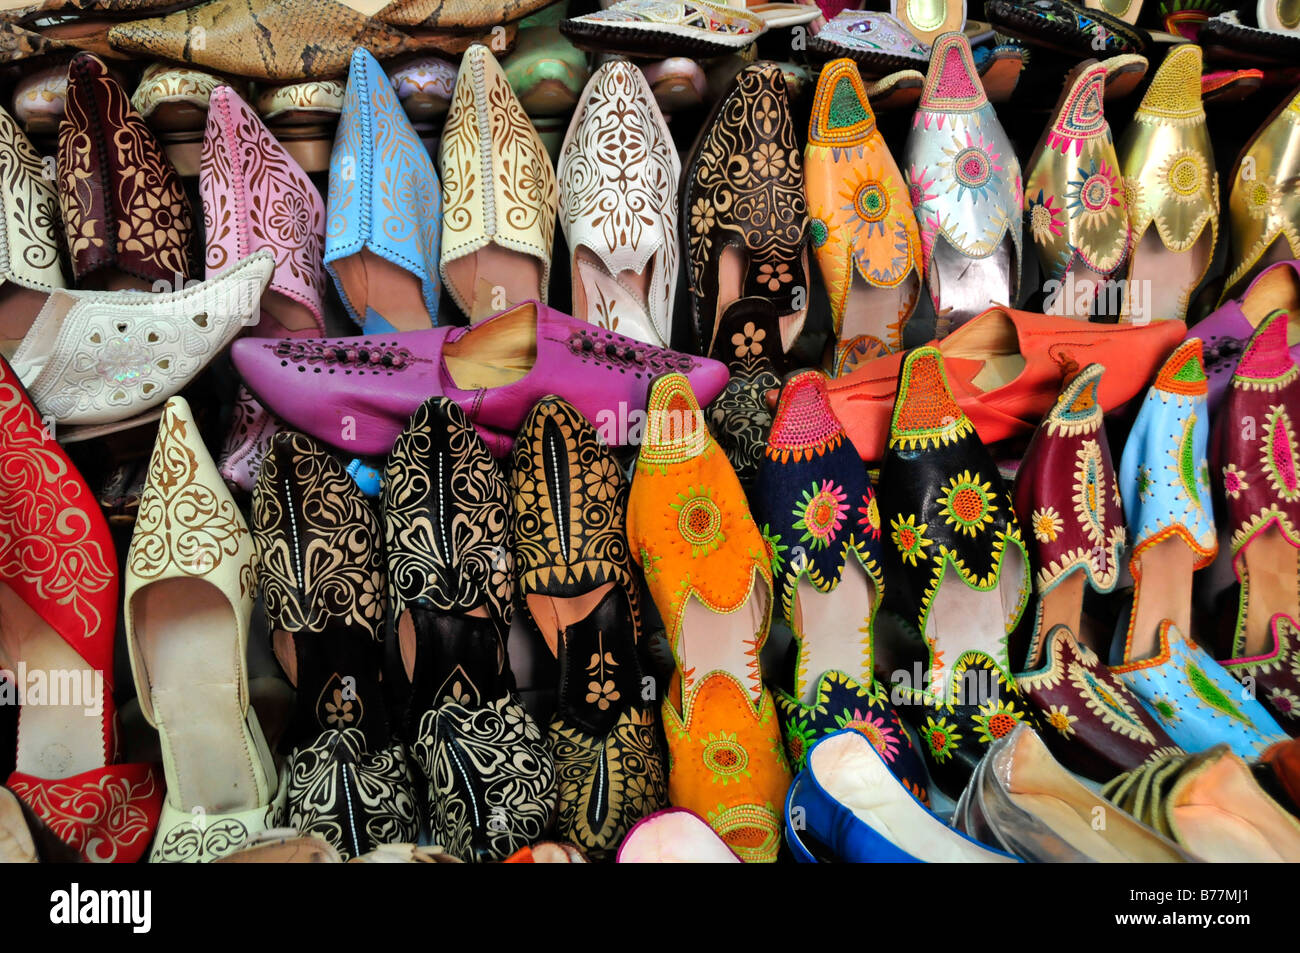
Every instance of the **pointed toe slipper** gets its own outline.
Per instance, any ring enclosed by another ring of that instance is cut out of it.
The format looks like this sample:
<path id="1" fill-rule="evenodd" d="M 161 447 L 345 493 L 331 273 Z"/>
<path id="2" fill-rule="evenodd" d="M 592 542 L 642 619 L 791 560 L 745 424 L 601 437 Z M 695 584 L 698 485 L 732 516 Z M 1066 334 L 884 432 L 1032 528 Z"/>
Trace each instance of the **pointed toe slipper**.
<path id="1" fill-rule="evenodd" d="M 671 345 L 672 320 L 678 273 L 678 187 L 682 168 L 668 128 L 643 72 L 631 63 L 620 59 L 599 68 L 585 88 L 561 148 L 558 166 L 560 223 L 572 256 L 573 316 L 657 346 Z"/>
<path id="2" fill-rule="evenodd" d="M 150 291 L 157 282 L 176 291 L 190 276 L 190 241 L 194 223 L 189 200 L 178 175 L 155 138 L 103 61 L 91 54 L 81 52 L 70 64 L 65 118 L 60 126 L 58 154 L 59 198 L 73 274 L 80 287 L 131 287 Z"/>
<path id="3" fill-rule="evenodd" d="M 260 303 L 259 320 L 250 333 L 272 337 L 323 335 L 322 298 L 325 283 L 320 261 L 324 242 L 325 207 L 315 186 L 243 99 L 229 86 L 217 86 L 211 94 L 204 141 L 199 188 L 203 204 L 207 278 L 212 278 L 257 250 L 268 249 L 275 257 L 275 271 Z"/>
<path id="4" fill-rule="evenodd" d="M 59 201 L 55 185 L 46 174 L 43 160 L 11 116 L 0 108 L 0 162 L 8 170 L 5 187 L 0 193 L 0 217 L 3 221 L 0 249 L 0 355 L 11 358 L 51 291 L 67 287 L 60 260 L 57 226 Z"/>
<path id="5" fill-rule="evenodd" d="M 353 53 L 342 115 L 330 161 L 324 263 L 352 320 L 368 335 L 425 329 L 437 324 L 440 287 L 437 267 L 442 228 L 442 192 L 431 159 L 402 108 L 391 83 L 377 60 L 363 48 Z"/>
<path id="6" fill-rule="evenodd" d="M 915 215 L 904 179 L 881 135 L 856 66 L 848 59 L 837 59 L 824 67 L 818 80 L 804 156 L 804 173 L 809 212 L 809 235 L 830 300 L 832 321 L 838 345 L 846 345 L 865 336 L 894 351 L 902 347 L 902 328 L 915 307 L 919 295 L 922 270 L 920 242 Z M 853 367 L 838 359 L 845 347 L 837 348 L 835 366 L 843 372 Z"/>
<path id="7" fill-rule="evenodd" d="M 1122 320 L 1185 320 L 1191 296 L 1209 270 L 1218 238 L 1219 214 L 1219 190 L 1213 150 L 1201 96 L 1202 55 L 1199 47 L 1189 45 L 1171 48 L 1119 142 L 1118 153 L 1128 199 L 1130 264 L 1127 287 L 1150 291 L 1145 310 L 1127 306 Z"/>
<path id="8" fill-rule="evenodd" d="M 1102 102 L 1106 71 L 1100 63 L 1076 69 L 1067 79 L 1058 105 L 1029 164 L 1025 184 L 1026 217 L 1045 281 L 1045 312 L 1088 320 L 1103 285 L 1126 263 L 1129 244 L 1129 223 L 1124 184 Z M 1130 309 L 1137 303 L 1130 295 Z"/>
<path id="9" fill-rule="evenodd" d="M 128 651 L 143 716 L 159 731 L 168 793 L 150 859 L 155 862 L 207 862 L 239 848 L 253 836 L 280 823 L 283 800 L 272 757 L 254 711 L 250 710 L 246 658 L 248 627 L 255 595 L 253 542 L 247 526 L 206 451 L 187 402 L 173 397 L 164 408 L 127 560 L 124 593 Z"/>
<path id="10" fill-rule="evenodd" d="M 474 44 L 461 61 L 454 97 L 441 140 L 439 163 L 445 192 L 440 273 L 457 305 L 473 324 L 528 300 L 547 301 L 553 240 L 558 206 L 558 186 L 552 162 L 545 147 L 511 88 L 504 72 L 486 45 Z"/>
<path id="11" fill-rule="evenodd" d="M 1021 261 L 1021 225 L 1024 189 L 1015 152 L 979 82 L 966 36 L 954 32 L 936 40 L 924 88 L 904 150 L 910 199 L 918 220 L 926 284 L 934 305 L 938 338 L 994 305 L 1012 306 L 1017 299 Z"/>
<path id="12" fill-rule="evenodd" d="M 511 479 L 519 598 L 527 617 L 559 662 L 558 702 L 548 735 L 558 783 L 557 835 L 572 841 L 598 861 L 610 855 L 634 823 L 667 805 L 667 768 L 658 740 L 658 706 L 643 697 L 644 672 L 637 652 L 641 633 L 640 599 L 626 540 L 627 481 L 592 424 L 568 404 L 553 396 L 538 403 L 525 421 L 515 451 Z"/>

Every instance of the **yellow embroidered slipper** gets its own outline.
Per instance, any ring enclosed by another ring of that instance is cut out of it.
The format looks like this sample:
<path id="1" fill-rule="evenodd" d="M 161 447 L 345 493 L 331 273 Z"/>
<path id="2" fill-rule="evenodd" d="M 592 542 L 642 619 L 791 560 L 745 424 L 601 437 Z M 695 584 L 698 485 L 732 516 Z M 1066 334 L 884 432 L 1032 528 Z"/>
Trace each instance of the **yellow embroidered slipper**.
<path id="1" fill-rule="evenodd" d="M 1229 202 L 1229 244 L 1226 265 L 1228 272 L 1219 304 L 1239 296 L 1246 282 L 1272 263 L 1300 258 L 1300 147 L 1300 91 L 1282 103 L 1249 141 L 1233 171 Z"/>
<path id="2" fill-rule="evenodd" d="M 685 375 L 673 373 L 657 379 L 650 392 L 645 432 L 628 503 L 627 538 L 634 559 L 643 569 L 650 592 L 662 616 L 677 667 L 662 708 L 670 756 L 668 793 L 671 803 L 701 815 L 740 857 L 748 861 L 774 862 L 779 849 L 783 803 L 791 780 L 772 697 L 762 682 L 758 656 L 768 635 L 772 606 L 770 552 L 749 511 L 741 485 L 718 444 L 711 437 Z"/>
<path id="3" fill-rule="evenodd" d="M 805 153 L 805 188 L 809 211 L 809 234 L 830 300 L 837 345 L 831 364 L 837 374 L 853 369 L 837 358 L 862 336 L 881 342 L 890 351 L 902 348 L 902 326 L 917 305 L 922 270 L 920 242 L 915 214 L 904 179 L 879 130 L 858 69 L 851 59 L 841 57 L 824 66 L 817 84 Z"/>
<path id="4" fill-rule="evenodd" d="M 508 83 L 508 78 L 486 45 L 475 44 L 464 54 L 440 146 L 439 165 L 444 197 L 440 272 L 449 294 L 473 324 L 529 300 L 546 302 L 554 231 L 558 208 L 558 186 L 552 162 L 543 143 Z"/>
<path id="5" fill-rule="evenodd" d="M 1055 112 L 1036 149 L 1025 182 L 1026 220 L 1043 272 L 1047 297 L 1044 309 L 1050 313 L 1087 320 L 1091 315 L 1100 283 L 1119 273 L 1127 258 L 1129 225 L 1119 164 L 1103 109 L 1106 66 L 1094 62 L 1081 65 L 1068 77 Z"/>
<path id="6" fill-rule="evenodd" d="M 1190 298 L 1210 267 L 1217 239 L 1219 194 L 1213 151 L 1201 97 L 1201 48 L 1190 44 L 1170 49 L 1119 142 L 1118 153 L 1126 190 L 1130 230 L 1129 249 L 1130 265 L 1121 321 L 1184 320 Z"/>

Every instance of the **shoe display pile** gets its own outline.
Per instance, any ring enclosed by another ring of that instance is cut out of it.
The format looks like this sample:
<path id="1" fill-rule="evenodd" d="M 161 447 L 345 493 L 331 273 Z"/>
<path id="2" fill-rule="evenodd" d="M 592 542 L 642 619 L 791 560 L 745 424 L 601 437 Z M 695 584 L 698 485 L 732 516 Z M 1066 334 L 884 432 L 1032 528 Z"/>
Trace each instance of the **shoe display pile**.
<path id="1" fill-rule="evenodd" d="M 1300 862 L 1300 135 L 1300 29 L 1291 0 L 1228 7 L 1147 0 L 795 0 L 42 0 L 0 4 L 0 791 L 0 863 Z"/>

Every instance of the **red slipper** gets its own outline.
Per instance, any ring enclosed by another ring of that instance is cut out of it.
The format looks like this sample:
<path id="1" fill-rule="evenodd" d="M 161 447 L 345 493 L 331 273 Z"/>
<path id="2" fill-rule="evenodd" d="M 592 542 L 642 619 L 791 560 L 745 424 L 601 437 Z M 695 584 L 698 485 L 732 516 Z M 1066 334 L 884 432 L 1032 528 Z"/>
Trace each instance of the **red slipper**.
<path id="1" fill-rule="evenodd" d="M 109 530 L 94 496 L 53 436 L 6 361 L 0 358 L 0 621 L 0 665 L 12 672 L 20 702 L 16 770 L 5 783 L 59 836 L 78 850 L 87 861 L 135 862 L 149 843 L 161 809 L 162 788 L 148 765 L 111 765 L 116 751 L 112 689 L 114 639 L 118 601 L 117 559 Z"/>

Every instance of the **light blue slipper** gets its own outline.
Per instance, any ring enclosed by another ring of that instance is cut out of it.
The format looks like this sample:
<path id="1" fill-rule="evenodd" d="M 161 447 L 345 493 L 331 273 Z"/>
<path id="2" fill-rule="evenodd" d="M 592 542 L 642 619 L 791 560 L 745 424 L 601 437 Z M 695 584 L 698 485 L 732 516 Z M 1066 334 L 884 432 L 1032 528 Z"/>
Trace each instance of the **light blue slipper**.
<path id="1" fill-rule="evenodd" d="M 439 265 L 442 217 L 441 187 L 431 159 L 408 119 L 383 68 L 369 51 L 359 47 L 352 56 L 341 118 L 330 160 L 324 263 L 351 318 L 368 334 L 424 329 L 436 325 L 440 293 Z"/>

